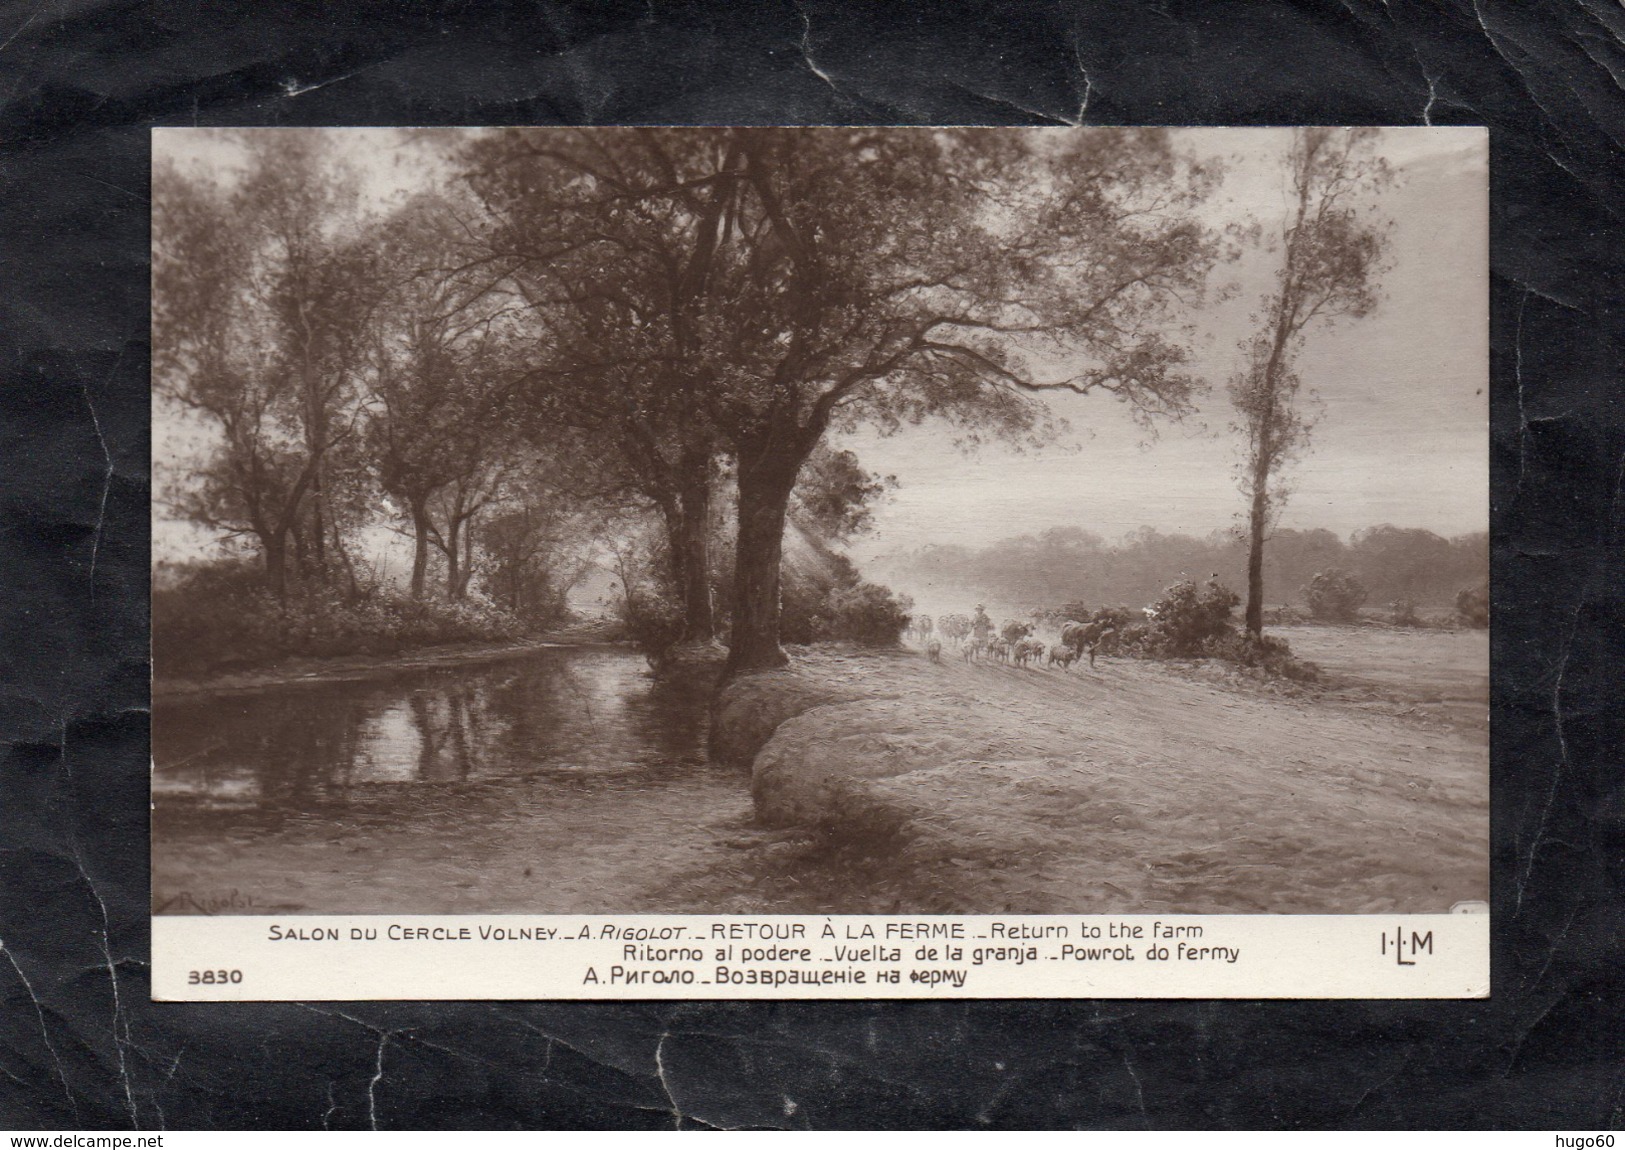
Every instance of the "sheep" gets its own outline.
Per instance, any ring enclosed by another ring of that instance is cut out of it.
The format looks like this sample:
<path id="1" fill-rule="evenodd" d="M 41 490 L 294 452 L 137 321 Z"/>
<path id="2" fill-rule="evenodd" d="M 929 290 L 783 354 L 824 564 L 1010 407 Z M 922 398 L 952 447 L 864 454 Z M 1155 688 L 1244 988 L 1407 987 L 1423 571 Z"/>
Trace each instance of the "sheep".
<path id="1" fill-rule="evenodd" d="M 937 630 L 943 637 L 952 642 L 957 646 L 962 645 L 971 632 L 970 620 L 967 616 L 960 614 L 951 614 L 941 617 L 937 622 Z"/>
<path id="2" fill-rule="evenodd" d="M 937 664 L 941 663 L 942 644 L 937 638 L 930 638 L 926 645 L 926 653 L 930 662 Z"/>

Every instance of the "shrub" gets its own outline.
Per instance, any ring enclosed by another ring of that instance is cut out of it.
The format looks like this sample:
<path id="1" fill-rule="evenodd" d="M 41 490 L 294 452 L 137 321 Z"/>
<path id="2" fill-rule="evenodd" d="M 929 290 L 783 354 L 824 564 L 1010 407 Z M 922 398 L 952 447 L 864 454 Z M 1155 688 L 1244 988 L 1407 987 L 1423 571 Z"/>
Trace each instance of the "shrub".
<path id="1" fill-rule="evenodd" d="M 657 658 L 678 642 L 684 631 L 684 620 L 682 610 L 674 601 L 664 595 L 649 591 L 626 594 L 621 606 L 621 615 L 626 635 L 645 655 Z"/>
<path id="2" fill-rule="evenodd" d="M 429 600 L 413 601 L 395 588 L 361 582 L 353 589 L 339 585 L 305 584 L 279 599 L 264 589 L 257 566 L 233 562 L 170 569 L 153 593 L 152 651 L 155 675 L 165 677 L 264 664 L 295 656 L 380 655 L 447 643 L 512 639 L 528 632 L 524 624 L 485 601 L 473 599 L 452 603 Z"/>
<path id="3" fill-rule="evenodd" d="M 1389 604 L 1390 616 L 1391 623 L 1396 626 L 1419 628 L 1427 625 L 1418 613 L 1416 604 L 1410 600 L 1400 599 Z"/>
<path id="4" fill-rule="evenodd" d="M 1167 589 L 1162 598 L 1146 612 L 1152 645 L 1161 655 L 1192 656 L 1201 654 L 1205 643 L 1231 632 L 1230 617 L 1241 598 L 1214 578 L 1199 588 L 1191 581 L 1182 581 Z"/>
<path id="5" fill-rule="evenodd" d="M 1186 580 L 1169 587 L 1157 604 L 1136 614 L 1121 608 L 1101 608 L 1086 621 L 1106 628 L 1099 649 L 1101 653 L 1153 659 L 1186 657 L 1217 659 L 1297 682 L 1313 682 L 1321 676 L 1317 665 L 1294 657 L 1286 640 L 1271 636 L 1256 637 L 1237 630 L 1231 619 L 1240 597 L 1215 579 L 1200 586 Z"/>
<path id="6" fill-rule="evenodd" d="M 1103 636 L 1098 648 L 1099 653 L 1108 655 L 1119 654 L 1144 658 L 1160 657 L 1164 653 L 1160 638 L 1152 625 L 1142 620 L 1138 622 L 1128 622 Z"/>
<path id="7" fill-rule="evenodd" d="M 1316 574 L 1303 590 L 1305 601 L 1313 616 L 1318 619 L 1342 622 L 1354 622 L 1367 596 L 1366 588 L 1354 575 L 1340 569 L 1333 568 Z"/>
<path id="8" fill-rule="evenodd" d="M 1455 608 L 1457 615 L 1465 625 L 1477 629 L 1486 629 L 1490 624 L 1490 603 L 1488 582 L 1461 590 L 1456 597 Z"/>
<path id="9" fill-rule="evenodd" d="M 831 638 L 844 639 L 868 646 L 895 646 L 907 624 L 912 603 L 905 597 L 899 597 L 886 587 L 865 581 L 853 587 L 832 589 L 829 598 L 831 613 Z"/>
<path id="10" fill-rule="evenodd" d="M 883 586 L 861 579 L 855 566 L 844 556 L 829 554 L 824 568 L 814 571 L 786 566 L 782 586 L 780 631 L 782 642 L 799 645 L 828 641 L 849 641 L 869 646 L 896 646 L 907 626 L 913 602 Z"/>
<path id="11" fill-rule="evenodd" d="M 1320 679 L 1320 668 L 1315 663 L 1294 657 L 1286 640 L 1273 636 L 1254 636 L 1247 632 L 1238 633 L 1233 631 L 1211 637 L 1203 643 L 1203 654 L 1247 667 L 1261 669 L 1269 674 L 1299 682 L 1312 682 Z"/>

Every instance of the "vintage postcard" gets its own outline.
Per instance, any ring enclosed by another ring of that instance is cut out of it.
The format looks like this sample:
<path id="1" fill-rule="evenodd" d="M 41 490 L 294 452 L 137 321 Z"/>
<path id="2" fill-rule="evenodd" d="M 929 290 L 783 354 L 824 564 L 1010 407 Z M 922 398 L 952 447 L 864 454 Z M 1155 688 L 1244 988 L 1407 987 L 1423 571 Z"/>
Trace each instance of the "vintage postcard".
<path id="1" fill-rule="evenodd" d="M 153 988 L 159 1000 L 530 998 L 1480 997 L 1489 994 L 1487 136 L 1480 128 L 898 128 L 163 129 L 153 132 Z"/>

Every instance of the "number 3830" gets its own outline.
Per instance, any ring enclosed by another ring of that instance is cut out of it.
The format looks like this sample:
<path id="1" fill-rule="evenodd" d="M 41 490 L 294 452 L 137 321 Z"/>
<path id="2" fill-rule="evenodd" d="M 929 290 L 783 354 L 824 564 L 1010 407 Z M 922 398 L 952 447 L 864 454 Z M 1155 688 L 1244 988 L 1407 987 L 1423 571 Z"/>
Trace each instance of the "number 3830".
<path id="1" fill-rule="evenodd" d="M 231 969 L 220 969 L 218 970 L 193 970 L 188 972 L 188 984 L 199 985 L 239 984 L 244 980 L 241 970 Z"/>

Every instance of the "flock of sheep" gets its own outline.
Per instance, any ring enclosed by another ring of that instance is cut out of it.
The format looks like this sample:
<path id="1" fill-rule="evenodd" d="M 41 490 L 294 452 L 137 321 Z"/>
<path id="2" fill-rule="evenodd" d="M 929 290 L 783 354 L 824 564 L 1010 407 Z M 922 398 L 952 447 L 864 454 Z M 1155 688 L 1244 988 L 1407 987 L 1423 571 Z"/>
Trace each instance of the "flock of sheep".
<path id="1" fill-rule="evenodd" d="M 927 614 L 911 618 L 908 631 L 911 638 L 922 645 L 927 656 L 934 663 L 941 663 L 944 640 L 958 648 L 965 662 L 987 661 L 1021 667 L 1058 667 L 1065 671 L 1087 653 L 1091 668 L 1103 647 L 1108 647 L 1117 632 L 1106 623 L 1068 621 L 1062 625 L 1059 642 L 1048 645 L 1032 636 L 1033 624 L 1008 620 L 995 632 L 991 621 L 979 606 L 975 617 L 952 613 L 935 620 Z"/>

